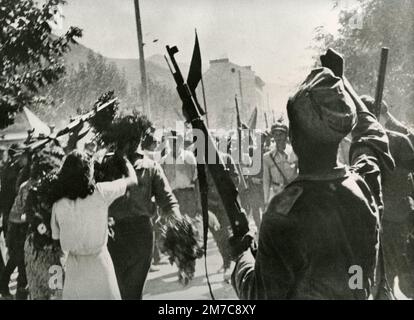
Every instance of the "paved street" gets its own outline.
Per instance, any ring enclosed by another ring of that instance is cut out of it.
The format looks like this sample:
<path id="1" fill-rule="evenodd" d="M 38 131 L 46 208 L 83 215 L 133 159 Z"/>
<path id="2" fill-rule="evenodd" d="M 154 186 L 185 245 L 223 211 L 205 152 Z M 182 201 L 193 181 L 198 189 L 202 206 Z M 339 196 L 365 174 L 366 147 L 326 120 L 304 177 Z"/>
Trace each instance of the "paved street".
<path id="1" fill-rule="evenodd" d="M 149 273 L 147 284 L 144 293 L 144 299 L 147 300 L 169 299 L 174 300 L 200 300 L 211 299 L 206 281 L 204 265 L 204 259 L 197 260 L 195 277 L 191 283 L 185 288 L 178 282 L 177 269 L 175 265 L 171 266 L 170 264 L 160 265 L 160 271 Z M 207 264 L 214 296 L 216 300 L 225 299 L 238 299 L 231 285 L 223 281 L 223 274 L 216 271 L 221 267 L 222 261 L 214 241 L 209 237 L 208 248 Z M 409 300 L 401 291 L 396 283 L 394 290 L 395 295 L 398 300 Z"/>
<path id="2" fill-rule="evenodd" d="M 148 276 L 146 287 L 144 291 L 144 300 L 207 300 L 211 299 L 205 275 L 204 258 L 197 260 L 195 277 L 190 284 L 185 287 L 178 282 L 177 267 L 168 263 L 168 259 L 164 256 L 162 260 L 166 263 L 158 266 L 160 270 L 156 272 L 150 272 Z M 223 281 L 223 273 L 216 273 L 223 263 L 215 243 L 210 234 L 208 245 L 207 266 L 214 296 L 216 300 L 231 299 L 238 299 L 231 285 Z M 16 285 L 17 271 L 12 276 L 10 284 L 11 293 L 15 295 L 16 289 Z M 394 288 L 397 300 L 406 300 L 407 298 L 402 294 L 397 285 Z M 0 248 L 5 257 L 4 244 L 0 236 Z"/>
<path id="3" fill-rule="evenodd" d="M 205 275 L 204 258 L 197 260 L 196 267 L 196 272 L 194 278 L 186 288 L 178 282 L 177 267 L 168 263 L 168 259 L 165 255 L 162 260 L 166 264 L 159 265 L 160 271 L 149 273 L 148 279 L 144 293 L 144 300 L 151 300 L 165 299 L 178 300 L 192 300 L 196 299 L 200 300 L 211 299 L 209 292 Z M 210 280 L 215 298 L 218 299 L 237 299 L 234 291 L 231 285 L 223 281 L 223 273 L 216 273 L 223 263 L 215 243 L 210 234 L 208 245 L 207 265 L 210 276 Z M 12 294 L 16 294 L 16 285 L 17 271 L 15 271 L 10 282 L 10 290 Z M 0 249 L 6 259 L 5 249 L 2 237 L 0 237 Z"/>
<path id="4" fill-rule="evenodd" d="M 165 299 L 178 300 L 202 300 L 211 299 L 205 275 L 204 258 L 197 260 L 195 277 L 186 288 L 178 282 L 177 269 L 175 265 L 166 264 L 158 266 L 160 271 L 149 273 L 147 284 L 144 293 L 144 300 L 151 300 Z M 223 263 L 214 241 L 210 238 L 208 244 L 207 266 L 214 295 L 216 299 L 237 299 L 236 295 L 231 285 L 223 281 L 223 273 L 216 273 Z"/>

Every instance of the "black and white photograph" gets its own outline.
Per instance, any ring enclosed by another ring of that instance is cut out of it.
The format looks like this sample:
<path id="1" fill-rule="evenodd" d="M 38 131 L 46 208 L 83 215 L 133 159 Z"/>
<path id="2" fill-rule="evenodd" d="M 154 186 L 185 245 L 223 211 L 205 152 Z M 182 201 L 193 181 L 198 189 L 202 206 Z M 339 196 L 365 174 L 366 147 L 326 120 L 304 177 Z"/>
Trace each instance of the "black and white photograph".
<path id="1" fill-rule="evenodd" d="M 261 300 L 413 300 L 414 289 L 414 0 L 0 0 L 0 305 L 7 300 L 144 300 L 151 300 L 154 319 L 216 315 L 258 317 Z"/>

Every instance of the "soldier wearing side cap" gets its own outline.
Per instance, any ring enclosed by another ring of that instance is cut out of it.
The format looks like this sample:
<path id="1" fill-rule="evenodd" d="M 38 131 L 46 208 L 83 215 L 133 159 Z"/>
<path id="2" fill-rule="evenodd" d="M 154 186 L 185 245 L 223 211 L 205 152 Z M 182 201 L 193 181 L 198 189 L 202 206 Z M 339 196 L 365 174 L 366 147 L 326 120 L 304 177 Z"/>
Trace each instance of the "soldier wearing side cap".
<path id="1" fill-rule="evenodd" d="M 394 165 L 389 149 L 386 133 L 349 85 L 326 68 L 320 68 L 312 71 L 298 91 L 289 101 L 287 108 L 290 125 L 290 136 L 293 148 L 298 158 L 299 176 L 280 193 L 272 199 L 263 218 L 255 258 L 243 245 L 246 238 L 232 243 L 233 253 L 236 257 L 236 264 L 232 277 L 232 283 L 240 299 L 367 299 L 371 295 L 377 297 L 380 280 L 376 271 L 379 266 L 379 213 L 382 205 L 380 177 L 384 170 L 392 169 Z M 351 168 L 337 162 L 338 144 L 352 130 L 352 141 L 350 150 Z M 355 284 L 355 269 L 361 278 Z"/>

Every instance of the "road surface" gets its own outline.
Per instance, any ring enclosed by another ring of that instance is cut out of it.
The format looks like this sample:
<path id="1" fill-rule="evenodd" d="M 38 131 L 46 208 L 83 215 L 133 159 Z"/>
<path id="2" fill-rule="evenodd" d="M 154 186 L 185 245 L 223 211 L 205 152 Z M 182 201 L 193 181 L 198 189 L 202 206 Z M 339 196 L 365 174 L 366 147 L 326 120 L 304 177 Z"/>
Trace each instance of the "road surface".
<path id="1" fill-rule="evenodd" d="M 147 281 L 143 297 L 144 300 L 157 300 L 161 299 L 176 300 L 207 300 L 211 299 L 208 288 L 205 274 L 204 261 L 204 257 L 196 261 L 196 271 L 193 280 L 185 287 L 178 282 L 177 267 L 169 264 L 159 265 L 160 271 L 154 272 L 150 272 Z M 231 285 L 223 281 L 223 273 L 217 272 L 222 265 L 222 261 L 214 240 L 210 237 L 208 242 L 207 261 L 207 268 L 209 273 L 210 281 L 215 299 L 238 299 Z M 167 259 L 162 260 L 167 261 Z"/>

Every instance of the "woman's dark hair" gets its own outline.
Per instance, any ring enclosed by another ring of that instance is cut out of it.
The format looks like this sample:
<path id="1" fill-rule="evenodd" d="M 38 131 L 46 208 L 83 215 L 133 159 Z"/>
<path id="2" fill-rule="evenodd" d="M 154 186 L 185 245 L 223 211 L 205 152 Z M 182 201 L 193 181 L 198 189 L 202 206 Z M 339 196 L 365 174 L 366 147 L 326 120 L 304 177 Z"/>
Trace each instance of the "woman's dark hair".
<path id="1" fill-rule="evenodd" d="M 70 153 L 66 158 L 58 175 L 57 184 L 57 188 L 58 196 L 56 201 L 62 198 L 67 198 L 71 200 L 75 200 L 79 198 L 83 199 L 92 194 L 95 189 L 95 183 L 93 177 L 91 157 L 85 153 L 75 150 Z"/>
<path id="2" fill-rule="evenodd" d="M 146 130 L 141 139 L 141 146 L 143 150 L 149 150 L 152 145 L 157 142 L 154 136 L 155 131 L 156 129 L 152 126 Z"/>

